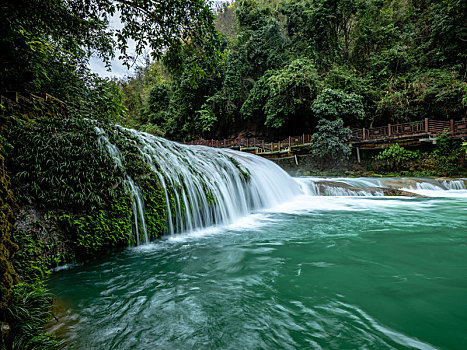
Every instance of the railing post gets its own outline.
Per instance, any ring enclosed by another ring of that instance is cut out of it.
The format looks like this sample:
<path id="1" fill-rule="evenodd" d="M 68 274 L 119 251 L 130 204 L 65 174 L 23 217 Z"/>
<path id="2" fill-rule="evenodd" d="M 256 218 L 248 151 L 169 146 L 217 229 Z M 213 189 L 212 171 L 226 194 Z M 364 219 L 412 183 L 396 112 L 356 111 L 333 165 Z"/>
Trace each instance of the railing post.
<path id="1" fill-rule="evenodd" d="M 364 127 L 362 130 L 362 136 L 363 140 L 366 140 L 366 130 Z"/>
<path id="2" fill-rule="evenodd" d="M 391 137 L 391 124 L 388 124 L 388 137 Z"/>
<path id="3" fill-rule="evenodd" d="M 303 134 L 302 137 L 302 144 L 305 144 L 305 134 Z"/>
<path id="4" fill-rule="evenodd" d="M 291 146 L 291 136 L 289 136 L 289 150 Z"/>
<path id="5" fill-rule="evenodd" d="M 429 131 L 429 127 L 428 118 L 425 118 L 425 131 L 428 135 Z"/>
<path id="6" fill-rule="evenodd" d="M 454 120 L 452 119 L 451 118 L 450 123 L 451 136 L 454 136 Z"/>
<path id="7" fill-rule="evenodd" d="M 262 141 L 262 146 L 264 152 L 264 138 Z"/>

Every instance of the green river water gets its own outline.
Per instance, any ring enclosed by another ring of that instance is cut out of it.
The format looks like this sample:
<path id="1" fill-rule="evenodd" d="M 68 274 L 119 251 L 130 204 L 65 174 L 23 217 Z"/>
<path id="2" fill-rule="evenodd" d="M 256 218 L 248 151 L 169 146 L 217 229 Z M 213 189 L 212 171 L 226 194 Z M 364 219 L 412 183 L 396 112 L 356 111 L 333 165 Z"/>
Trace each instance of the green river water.
<path id="1" fill-rule="evenodd" d="M 170 236 L 150 244 L 126 249 L 121 252 L 81 266 L 74 266 L 55 272 L 49 280 L 49 287 L 59 300 L 58 321 L 52 322 L 51 328 L 74 349 L 431 349 L 467 349 L 467 190 L 427 191 L 431 198 L 301 196 L 279 206 L 254 213 L 230 225 Z"/>

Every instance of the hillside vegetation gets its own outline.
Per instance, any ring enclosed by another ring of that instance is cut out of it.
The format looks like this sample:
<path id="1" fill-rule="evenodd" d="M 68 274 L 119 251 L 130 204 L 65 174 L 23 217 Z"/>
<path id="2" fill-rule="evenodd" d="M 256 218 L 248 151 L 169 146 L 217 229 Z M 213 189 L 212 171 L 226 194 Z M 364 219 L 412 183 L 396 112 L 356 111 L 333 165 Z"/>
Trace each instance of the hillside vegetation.
<path id="1" fill-rule="evenodd" d="M 177 69 L 170 69 L 170 55 L 160 62 L 148 63 L 122 84 L 129 115 L 127 123 L 142 130 L 179 140 L 233 137 L 240 133 L 272 139 L 304 132 L 313 132 L 320 119 L 334 120 L 343 119 L 345 126 L 366 127 L 424 119 L 460 119 L 466 117 L 466 98 L 467 2 L 462 0 L 421 1 L 411 0 L 270 0 L 244 0 L 225 4 L 218 9 L 216 16 L 216 26 L 223 34 L 214 45 L 220 49 L 222 60 L 205 59 L 200 60 L 190 42 L 183 46 L 178 59 Z M 192 70 L 194 61 L 204 69 Z"/>

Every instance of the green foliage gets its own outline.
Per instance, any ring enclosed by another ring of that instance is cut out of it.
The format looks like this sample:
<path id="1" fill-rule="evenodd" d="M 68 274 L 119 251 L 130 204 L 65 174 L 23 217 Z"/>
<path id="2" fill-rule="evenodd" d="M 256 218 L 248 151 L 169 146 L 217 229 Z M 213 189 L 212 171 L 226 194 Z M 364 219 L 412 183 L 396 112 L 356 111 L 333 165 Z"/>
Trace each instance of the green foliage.
<path id="1" fill-rule="evenodd" d="M 112 36 L 106 29 L 108 23 L 106 18 L 101 18 L 99 13 L 77 9 L 77 2 L 67 2 L 60 0 L 45 1 L 36 0 L 16 1 L 9 0 L 2 2 L 1 8 L 4 20 L 0 26 L 4 46 L 0 54 L 0 60 L 4 68 L 0 74 L 0 90 L 10 89 L 21 91 L 41 91 L 56 77 L 55 73 L 74 73 L 76 64 L 81 66 L 83 59 L 96 49 L 104 58 L 112 56 Z"/>
<path id="2" fill-rule="evenodd" d="M 336 167 L 349 158 L 351 151 L 350 147 L 345 143 L 350 137 L 351 133 L 350 129 L 344 127 L 343 119 L 337 119 L 333 121 L 322 119 L 318 122 L 317 128 L 317 132 L 312 135 L 310 141 L 310 154 L 314 155 L 319 161 L 326 163 L 327 166 Z"/>
<path id="3" fill-rule="evenodd" d="M 60 231 L 65 244 L 80 259 L 94 256 L 99 252 L 106 249 L 124 246 L 133 241 L 132 212 L 130 197 L 125 181 L 125 176 L 130 176 L 141 189 L 144 199 L 148 234 L 154 238 L 164 232 L 166 220 L 165 196 L 158 178 L 152 175 L 149 165 L 139 149 L 138 139 L 130 132 L 122 128 L 92 121 L 72 119 L 65 120 L 44 118 L 14 129 L 10 135 L 12 146 L 10 168 L 14 171 L 16 188 L 22 195 L 19 199 L 24 204 L 32 202 L 38 210 L 48 217 L 52 217 L 55 227 L 46 227 L 44 231 Z M 42 252 L 54 250 L 45 239 L 46 235 L 42 229 L 30 227 L 30 231 L 17 233 L 17 242 L 20 246 L 18 263 L 21 268 L 22 274 L 32 280 L 40 279 L 44 271 L 67 258 Z M 106 132 L 111 143 L 119 149 L 123 157 L 122 167 L 118 166 L 103 144 L 97 127 Z"/>
<path id="4" fill-rule="evenodd" d="M 149 112 L 158 112 L 157 109 L 151 110 L 150 105 L 152 101 L 150 100 L 149 96 L 152 89 L 160 85 L 170 87 L 170 83 L 168 80 L 168 74 L 163 66 L 159 61 L 151 65 L 149 57 L 146 57 L 144 64 L 135 68 L 135 72 L 131 75 L 119 81 L 123 93 L 125 97 L 124 103 L 128 111 L 128 116 L 131 122 L 145 123 Z"/>
<path id="5" fill-rule="evenodd" d="M 342 119 L 347 125 L 352 124 L 359 120 L 362 120 L 365 116 L 364 108 L 362 102 L 362 98 L 354 93 L 348 94 L 340 90 L 324 89 L 317 97 L 310 108 L 318 119 L 325 119 L 329 120 Z"/>
<path id="6" fill-rule="evenodd" d="M 271 9 L 260 1 L 254 0 L 241 0 L 235 8 L 235 15 L 237 19 L 239 26 L 248 29 L 253 30 L 257 30 L 262 28 L 267 22 L 271 15 Z"/>
<path id="7" fill-rule="evenodd" d="M 167 219 L 168 215 L 165 200 L 165 193 L 159 180 L 152 172 L 150 176 L 145 178 L 141 183 L 145 207 L 146 222 L 148 231 L 150 238 L 156 238 L 163 234 L 166 230 Z"/>
<path id="8" fill-rule="evenodd" d="M 224 59 L 216 68 L 219 79 L 212 79 L 207 90 L 205 83 L 210 77 L 202 76 L 199 85 L 186 90 L 183 83 L 193 78 L 187 69 L 170 77 L 175 82 L 169 108 L 162 113 L 167 123 L 157 123 L 168 137 L 180 139 L 201 137 L 216 138 L 235 136 L 241 131 L 278 138 L 295 133 L 311 132 L 321 117 L 333 119 L 342 117 L 344 124 L 359 127 L 424 119 L 460 119 L 466 112 L 465 55 L 466 48 L 465 31 L 460 13 L 465 10 L 465 4 L 458 0 L 429 1 L 425 2 L 354 0 L 337 1 L 327 0 L 283 0 L 279 1 L 245 0 L 223 8 L 218 15 L 217 22 L 228 21 L 229 40 L 223 49 Z M 182 65 L 197 57 L 190 54 L 178 57 Z M 443 43 L 443 36 L 451 38 Z M 235 31 L 232 22 L 236 20 Z"/>
<path id="9" fill-rule="evenodd" d="M 280 9 L 282 13 L 286 16 L 286 29 L 294 44 L 296 49 L 303 54 L 313 57 L 318 61 L 325 64 L 339 57 L 344 57 L 348 55 L 351 45 L 351 31 L 354 24 L 353 17 L 359 6 L 359 1 L 353 0 L 336 1 L 330 0 L 307 0 L 303 1 L 282 1 Z"/>
<path id="10" fill-rule="evenodd" d="M 393 176 L 457 176 L 465 173 L 465 151 L 460 141 L 449 138 L 449 132 L 445 132 L 437 138 L 435 148 L 430 152 L 422 152 L 419 150 L 408 150 L 397 144 L 392 145 L 373 158 L 378 162 L 374 164 L 378 171 L 385 173 L 389 173 Z"/>
<path id="11" fill-rule="evenodd" d="M 193 60 L 199 63 L 197 54 L 186 48 L 177 58 L 182 69 L 169 77 L 172 93 L 168 109 L 163 108 L 159 119 L 166 122 L 156 122 L 168 137 L 179 139 L 203 137 L 227 138 L 236 136 L 242 131 L 276 138 L 313 131 L 319 118 L 342 118 L 345 124 L 354 127 L 364 127 L 431 118 L 436 119 L 459 119 L 465 116 L 466 108 L 465 68 L 466 32 L 461 18 L 467 4 L 459 0 L 428 1 L 320 0 L 245 0 L 226 5 L 219 11 L 217 18 L 218 27 L 228 32 L 229 41 L 219 46 L 223 58 L 215 64 L 216 78 L 194 72 L 187 69 Z M 197 84 L 186 87 L 192 80 L 197 80 Z"/>
<path id="12" fill-rule="evenodd" d="M 340 1 L 326 0 L 246 0 L 220 6 L 215 19 L 206 1 L 128 1 L 92 0 L 83 5 L 82 1 L 53 0 L 45 2 L 29 0 L 18 3 L 10 0 L 1 5 L 6 17 L 0 26 L 5 49 L 0 51 L 0 60 L 5 68 L 0 73 L 1 90 L 47 91 L 68 103 L 73 114 L 103 120 L 123 121 L 131 126 L 180 140 L 188 138 L 233 136 L 246 127 L 262 135 L 272 128 L 277 136 L 299 131 L 312 132 L 317 122 L 310 109 L 318 93 L 330 89 L 360 96 L 365 116 L 358 109 L 352 118 L 343 117 L 345 122 L 357 127 L 430 118 L 457 119 L 465 116 L 466 106 L 465 69 L 467 44 L 464 20 L 467 4 L 462 0 L 423 1 L 351 0 Z M 151 55 L 159 60 L 151 64 L 149 58 L 131 79 L 118 83 L 92 76 L 86 66 L 91 53 L 95 53 L 107 62 L 113 57 L 113 48 L 119 48 L 126 63 L 134 61 L 127 52 L 130 39 L 136 41 L 136 54 L 141 54 L 147 46 L 151 49 Z M 110 15 L 120 16 L 123 28 L 112 30 L 106 25 Z M 307 72 L 308 62 L 313 62 L 315 73 Z M 303 65 L 302 69 L 292 68 L 298 62 Z M 226 37 L 215 31 L 216 24 Z"/>
<path id="13" fill-rule="evenodd" d="M 42 119 L 12 130 L 9 138 L 13 147 L 11 154 L 11 169 L 16 173 L 15 182 L 22 196 L 31 196 L 37 199 L 37 205 L 43 208 L 54 209 L 62 209 L 66 206 L 78 210 L 87 208 L 92 210 L 96 208 L 108 198 L 114 198 L 124 190 L 118 180 L 122 174 L 118 168 L 109 167 L 112 161 L 108 154 L 97 146 L 97 134 L 93 122 L 86 120 L 78 120 Z"/>
<path id="14" fill-rule="evenodd" d="M 467 45 L 465 38 L 467 34 L 467 30 L 465 26 L 465 15 L 467 11 L 467 3 L 462 0 L 443 0 L 439 1 L 429 0 L 425 6 L 421 4 L 417 6 L 413 5 L 416 10 L 420 11 L 420 16 L 417 17 L 417 23 L 425 32 L 425 37 L 415 37 L 415 52 L 420 58 L 420 64 L 425 65 L 429 65 L 436 68 L 448 65 L 462 65 L 465 71 L 465 61 L 467 49 Z"/>
<path id="15" fill-rule="evenodd" d="M 431 156 L 441 173 L 446 176 L 456 174 L 459 172 L 459 160 L 464 157 L 462 150 L 462 144 L 460 140 L 454 140 L 449 137 L 450 133 L 447 131 L 438 136 L 436 143 L 436 147 Z"/>
<path id="16" fill-rule="evenodd" d="M 386 161 L 397 166 L 402 164 L 404 162 L 420 158 L 420 151 L 414 151 L 408 150 L 396 143 L 396 144 L 391 145 L 387 148 L 382 151 L 377 155 L 375 157 L 376 160 L 381 160 Z"/>
<path id="17" fill-rule="evenodd" d="M 75 96 L 76 99 L 68 103 L 75 116 L 91 119 L 116 123 L 121 123 L 126 116 L 127 109 L 125 105 L 121 87 L 116 81 L 99 77 L 93 74 L 89 74 L 85 80 L 85 84 Z"/>
<path id="18" fill-rule="evenodd" d="M 31 284 L 21 283 L 15 286 L 12 295 L 12 299 L 2 315 L 11 327 L 11 335 L 5 344 L 7 349 L 42 350 L 54 350 L 64 346 L 52 336 L 44 332 L 44 328 L 49 320 L 53 317 L 51 310 L 52 297 L 44 288 L 41 284 Z"/>
<path id="19" fill-rule="evenodd" d="M 206 132 L 210 131 L 217 120 L 217 119 L 212 110 L 210 110 L 206 104 L 200 107 L 202 108 L 202 109 L 196 112 L 200 115 L 199 116 L 196 121 L 197 125 L 197 129 L 203 131 L 201 132 Z"/>
<path id="20" fill-rule="evenodd" d="M 139 126 L 139 131 L 145 132 L 156 136 L 163 137 L 165 136 L 165 133 L 163 129 L 159 126 L 154 124 L 148 123 Z"/>
<path id="21" fill-rule="evenodd" d="M 94 256 L 99 252 L 105 249 L 119 247 L 126 244 L 131 241 L 131 211 L 128 197 L 122 196 L 122 197 L 91 213 L 80 216 L 80 214 L 62 214 L 59 221 L 67 234 L 67 236 L 72 238 L 74 243 L 74 250 L 78 258 Z"/>
<path id="22" fill-rule="evenodd" d="M 8 0 L 1 5 L 4 19 L 0 28 L 6 47 L 1 53 L 1 60 L 5 65 L 5 76 L 1 75 L 2 91 L 5 87 L 22 91 L 32 81 L 30 88 L 40 89 L 41 85 L 52 78 L 57 67 L 68 69 L 74 72 L 76 65 L 84 67 L 91 54 L 97 54 L 107 62 L 114 56 L 114 45 L 121 53 L 120 57 L 128 63 L 133 59 L 128 52 L 128 41 L 133 40 L 135 44 L 135 53 L 140 56 L 149 45 L 153 57 L 161 58 L 167 48 L 178 47 L 182 41 L 187 41 L 190 37 L 197 48 L 212 49 L 212 41 L 205 41 L 200 46 L 200 39 L 217 35 L 214 26 L 214 17 L 208 3 L 202 0 L 182 2 L 175 0 L 161 2 L 155 1 L 142 2 L 134 0 L 123 1 L 99 0 L 88 1 L 84 4 L 78 0 L 53 0 L 49 1 L 29 0 L 20 2 Z M 117 15 L 123 25 L 117 29 L 112 29 L 108 26 L 111 15 Z"/>
<path id="23" fill-rule="evenodd" d="M 18 247 L 12 240 L 11 237 L 17 209 L 18 209 L 12 192 L 10 186 L 10 179 L 7 174 L 7 170 L 5 166 L 4 156 L 0 154 L 0 311 L 4 308 L 9 300 L 11 289 L 14 284 L 17 280 L 17 275 L 12 264 L 12 258 Z M 5 152 L 4 148 L 5 140 L 2 139 L 0 144 L 2 149 L 2 153 Z"/>
<path id="24" fill-rule="evenodd" d="M 462 102 L 466 97 L 465 84 L 457 71 L 452 69 L 433 69 L 426 72 L 416 72 L 394 80 L 393 89 L 382 97 L 379 102 L 378 100 L 376 113 L 381 117 L 387 120 L 402 121 L 419 120 L 427 116 L 436 119 L 445 119 L 456 118 L 464 113 L 465 107 Z"/>
<path id="25" fill-rule="evenodd" d="M 48 276 L 50 268 L 55 267 L 67 260 L 59 254 L 53 255 L 55 250 L 52 244 L 46 244 L 43 239 L 44 230 L 36 224 L 35 227 L 31 227 L 27 229 L 22 229 L 14 231 L 13 240 L 20 248 L 16 254 L 14 260 L 16 270 L 21 277 L 23 281 L 30 283 L 36 283 L 41 282 L 44 278 Z"/>
<path id="26" fill-rule="evenodd" d="M 164 116 L 162 113 L 168 109 L 171 97 L 171 91 L 170 87 L 166 84 L 161 84 L 155 86 L 151 89 L 149 94 L 147 106 L 148 110 L 148 120 L 152 123 L 159 125 L 163 124 L 165 120 Z"/>
<path id="27" fill-rule="evenodd" d="M 202 120 L 198 120 L 202 115 L 196 111 L 203 109 L 204 97 L 212 95 L 220 84 L 220 79 L 214 75 L 201 80 L 196 88 L 191 85 L 189 72 L 185 72 L 177 83 L 174 93 L 169 105 L 170 118 L 165 124 L 165 132 L 167 136 L 176 139 L 194 138 L 201 137 L 205 128 L 205 124 Z"/>
<path id="28" fill-rule="evenodd" d="M 310 110 L 311 103 L 316 96 L 319 88 L 319 77 L 312 61 L 305 59 L 299 59 L 291 62 L 288 66 L 281 70 L 271 71 L 266 74 L 256 83 L 247 99 L 242 107 L 242 114 L 246 117 L 250 117 L 260 110 L 265 116 L 265 125 L 275 128 L 279 128 L 291 123 L 291 121 L 307 123 Z"/>

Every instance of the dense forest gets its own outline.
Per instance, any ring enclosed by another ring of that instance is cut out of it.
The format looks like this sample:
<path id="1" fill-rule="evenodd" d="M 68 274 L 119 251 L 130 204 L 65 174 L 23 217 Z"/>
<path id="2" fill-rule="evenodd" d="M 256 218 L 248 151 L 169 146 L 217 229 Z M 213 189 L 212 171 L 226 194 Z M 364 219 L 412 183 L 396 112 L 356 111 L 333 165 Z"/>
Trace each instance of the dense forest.
<path id="1" fill-rule="evenodd" d="M 0 107 L 0 349 L 55 349 L 61 347 L 53 336 L 42 331 L 50 317 L 50 299 L 44 282 L 52 267 L 73 261 L 82 261 L 128 245 L 138 220 L 132 221 L 139 197 L 141 217 L 147 217 L 148 240 L 164 233 L 178 194 L 188 185 L 169 186 L 163 175 L 156 176 L 156 166 L 140 151 L 147 146 L 134 130 L 122 128 L 114 123 L 177 141 L 210 138 L 258 137 L 268 140 L 277 140 L 289 135 L 315 132 L 310 153 L 339 163 L 351 153 L 344 141 L 349 135 L 348 127 L 364 127 L 423 119 L 465 119 L 467 104 L 467 49 L 467 0 L 250 0 L 212 3 L 201 0 L 144 1 L 138 0 L 4 0 L 0 5 L 0 93 L 2 97 Z M 378 155 L 390 170 L 407 161 L 411 170 L 416 158 L 424 175 L 459 175 L 459 159 L 466 159 L 458 139 L 455 145 L 445 134 L 429 157 L 394 145 Z M 113 59 L 119 59 L 135 72 L 122 79 L 103 78 L 90 70 L 90 57 L 99 57 L 109 68 Z M 210 206 L 216 201 L 205 184 L 201 194 Z M 247 180 L 248 174 L 232 159 L 228 165 Z M 120 19 L 116 29 L 110 25 L 114 18 Z M 18 91 L 23 99 L 12 97 Z"/>
<path id="2" fill-rule="evenodd" d="M 284 0 L 280 1 L 250 0 L 225 3 L 217 8 L 215 26 L 222 33 L 213 44 L 219 51 L 215 58 L 199 61 L 190 42 L 184 46 L 175 70 L 168 63 L 174 63 L 165 56 L 163 60 L 137 68 L 137 73 L 120 83 L 128 110 L 128 123 L 141 130 L 180 140 L 200 138 L 230 138 L 240 134 L 275 139 L 304 132 L 313 132 L 319 120 L 343 119 L 345 126 L 365 127 L 417 120 L 425 118 L 445 120 L 466 118 L 466 73 L 467 31 L 464 21 L 467 16 L 467 1 L 349 0 L 341 1 L 319 0 Z M 193 61 L 201 67 L 193 71 Z"/>
<path id="3" fill-rule="evenodd" d="M 173 1 L 143 6 L 137 2 L 95 0 L 86 5 L 79 1 L 29 1 L 3 2 L 1 8 L 7 20 L 2 22 L 0 91 L 46 92 L 66 102 L 74 115 L 102 120 L 112 120 L 144 131 L 176 140 L 186 140 L 200 138 L 228 138 L 244 134 L 272 139 L 314 131 L 319 120 L 343 119 L 345 126 L 362 127 L 424 119 L 461 119 L 466 117 L 466 96 L 467 0 L 426 1 L 404 0 L 249 0 L 217 3 L 211 6 L 201 1 Z M 102 78 L 90 71 L 88 63 L 91 56 L 99 57 L 108 64 L 116 57 L 135 69 L 135 73 L 121 80 Z M 121 15 L 122 29 L 109 30 L 109 19 Z M 144 63 L 135 67 L 136 57 L 141 57 L 150 52 Z M 132 41 L 137 50 L 133 54 L 128 48 Z"/>

